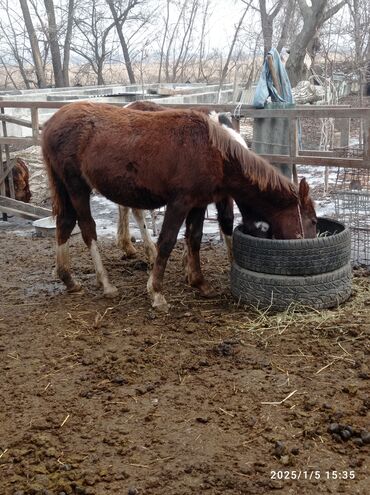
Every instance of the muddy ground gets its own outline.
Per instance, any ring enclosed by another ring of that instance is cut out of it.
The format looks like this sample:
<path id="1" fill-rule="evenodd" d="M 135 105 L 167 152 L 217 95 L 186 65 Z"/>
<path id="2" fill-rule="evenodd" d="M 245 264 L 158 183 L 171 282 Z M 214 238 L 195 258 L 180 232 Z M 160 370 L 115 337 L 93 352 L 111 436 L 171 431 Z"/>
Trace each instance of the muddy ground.
<path id="1" fill-rule="evenodd" d="M 292 494 L 344 493 L 353 495 L 369 493 L 368 475 L 369 447 L 369 355 L 366 347 L 370 323 L 370 278 L 356 275 L 352 299 L 336 311 L 294 313 L 269 316 L 237 306 L 228 289 L 228 267 L 224 247 L 216 243 L 204 243 L 202 251 L 205 272 L 220 294 L 216 299 L 204 300 L 183 282 L 180 243 L 170 261 L 165 280 L 165 292 L 172 307 L 168 316 L 151 311 L 145 290 L 147 275 L 141 247 L 138 260 L 124 260 L 112 240 L 103 239 L 103 256 L 113 282 L 118 286 L 122 297 L 115 301 L 104 300 L 95 286 L 91 260 L 78 235 L 72 241 L 73 266 L 85 288 L 83 295 L 67 295 L 61 284 L 52 277 L 54 248 L 52 239 L 35 238 L 29 233 L 21 237 L 6 229 L 0 229 L 1 276 L 0 351 L 1 384 L 0 389 L 0 494 L 185 495 L 203 493 L 228 495 L 277 493 Z"/>

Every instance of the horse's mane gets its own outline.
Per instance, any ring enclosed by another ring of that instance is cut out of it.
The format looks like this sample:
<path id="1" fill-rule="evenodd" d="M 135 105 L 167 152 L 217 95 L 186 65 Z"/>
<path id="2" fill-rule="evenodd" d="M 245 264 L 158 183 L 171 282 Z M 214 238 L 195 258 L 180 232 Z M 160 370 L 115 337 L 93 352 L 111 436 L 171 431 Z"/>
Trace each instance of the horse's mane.
<path id="1" fill-rule="evenodd" d="M 281 193 L 283 197 L 288 203 L 295 202 L 298 198 L 298 192 L 297 187 L 266 160 L 244 147 L 229 135 L 227 131 L 216 122 L 208 117 L 209 138 L 213 146 L 219 150 L 224 159 L 238 162 L 245 177 L 249 179 L 252 184 L 257 186 L 261 191 L 270 192 L 280 192 L 279 199 L 281 201 Z"/>

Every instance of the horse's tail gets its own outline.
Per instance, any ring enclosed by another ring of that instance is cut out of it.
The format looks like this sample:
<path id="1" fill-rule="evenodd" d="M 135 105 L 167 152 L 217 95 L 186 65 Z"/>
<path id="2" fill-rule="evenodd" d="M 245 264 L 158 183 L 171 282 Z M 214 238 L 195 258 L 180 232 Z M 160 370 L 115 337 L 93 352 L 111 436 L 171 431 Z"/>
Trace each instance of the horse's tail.
<path id="1" fill-rule="evenodd" d="M 67 189 L 64 184 L 62 180 L 58 176 L 53 168 L 51 158 L 43 144 L 42 149 L 44 162 L 48 175 L 49 182 L 49 186 L 51 191 L 52 203 L 52 210 L 53 216 L 61 215 L 62 213 L 67 211 L 70 208 L 71 204 L 70 198 Z"/>

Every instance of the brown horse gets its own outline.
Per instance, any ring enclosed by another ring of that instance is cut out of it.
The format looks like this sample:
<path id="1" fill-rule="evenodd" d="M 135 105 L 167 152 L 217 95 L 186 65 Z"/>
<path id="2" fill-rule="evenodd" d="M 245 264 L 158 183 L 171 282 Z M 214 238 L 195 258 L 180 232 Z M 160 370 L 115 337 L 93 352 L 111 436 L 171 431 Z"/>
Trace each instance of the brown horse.
<path id="1" fill-rule="evenodd" d="M 12 169 L 12 173 L 15 193 L 15 199 L 27 203 L 29 203 L 32 196 L 29 185 L 29 171 L 25 161 L 18 157 L 17 156 L 16 162 Z M 5 183 L 5 190 L 6 196 L 10 197 L 10 191 L 9 182 L 6 178 Z"/>
<path id="2" fill-rule="evenodd" d="M 217 217 L 221 232 L 225 241 L 230 262 L 232 262 L 232 238 L 234 214 L 234 206 L 232 198 L 226 197 L 216 203 Z M 130 257 L 136 255 L 136 250 L 131 240 L 131 236 L 129 228 L 129 218 L 130 208 L 123 206 L 119 206 L 119 215 L 117 229 L 117 245 Z M 145 252 L 151 267 L 153 265 L 157 253 L 155 245 L 148 231 L 143 210 L 133 208 L 132 213 L 140 230 Z M 208 107 L 197 107 L 192 109 L 204 113 L 220 123 L 236 139 L 247 149 L 247 145 L 234 128 L 230 114 L 211 111 Z M 168 108 L 151 101 L 145 100 L 137 100 L 128 104 L 124 107 L 134 110 L 157 112 L 160 111 L 168 111 Z M 187 275 L 188 281 L 191 285 L 191 270 L 187 270 Z M 187 229 L 184 237 L 188 240 L 189 233 Z M 204 208 L 204 215 L 205 217 L 206 208 Z M 184 260 L 188 259 L 186 254 Z M 154 221 L 152 211 L 152 221 Z"/>
<path id="3" fill-rule="evenodd" d="M 234 197 L 244 219 L 251 211 L 269 223 L 274 238 L 314 237 L 316 233 L 316 216 L 306 181 L 302 180 L 299 189 L 280 174 L 267 162 L 242 146 L 218 123 L 200 112 L 190 111 L 141 112 L 109 105 L 80 102 L 64 106 L 53 115 L 44 127 L 42 149 L 53 194 L 53 211 L 57 218 L 57 273 L 70 292 L 81 289 L 70 273 L 68 240 L 77 220 L 84 240 L 90 249 L 98 280 L 107 296 L 115 296 L 118 290 L 110 284 L 97 247 L 95 223 L 91 215 L 89 199 L 93 187 L 113 202 L 133 208 L 152 209 L 167 205 L 165 216 L 157 246 L 157 255 L 147 286 L 154 307 L 167 310 L 167 304 L 162 292 L 163 277 L 168 258 L 175 244 L 178 232 L 185 219 L 188 230 L 188 265 L 193 285 L 206 292 L 209 288 L 200 270 L 199 252 L 201 233 L 200 225 L 205 205 L 228 196 Z"/>

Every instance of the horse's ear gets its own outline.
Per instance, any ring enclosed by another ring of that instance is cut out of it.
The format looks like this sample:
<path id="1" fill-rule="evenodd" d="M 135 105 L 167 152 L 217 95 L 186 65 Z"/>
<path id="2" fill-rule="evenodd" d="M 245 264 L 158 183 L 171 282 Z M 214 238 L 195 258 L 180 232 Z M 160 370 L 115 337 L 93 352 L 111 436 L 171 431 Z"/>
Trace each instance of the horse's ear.
<path id="1" fill-rule="evenodd" d="M 302 204 L 304 204 L 307 202 L 309 195 L 309 186 L 305 178 L 302 178 L 299 185 L 299 197 Z"/>

